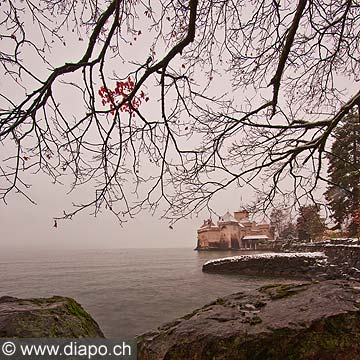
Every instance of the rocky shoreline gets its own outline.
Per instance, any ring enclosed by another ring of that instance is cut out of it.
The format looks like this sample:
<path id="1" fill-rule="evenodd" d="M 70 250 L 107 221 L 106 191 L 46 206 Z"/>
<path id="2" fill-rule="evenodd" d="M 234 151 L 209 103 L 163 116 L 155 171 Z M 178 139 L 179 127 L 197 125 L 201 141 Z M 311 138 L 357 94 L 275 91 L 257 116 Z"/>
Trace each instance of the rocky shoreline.
<path id="1" fill-rule="evenodd" d="M 308 243 L 296 243 L 296 242 L 284 244 L 279 248 L 280 251 L 293 252 L 305 251 L 308 252 L 323 252 L 327 258 L 327 265 L 324 270 L 330 278 L 337 278 L 353 280 L 360 280 L 360 243 L 359 239 L 334 239 L 332 240 L 327 240 L 322 242 Z"/>
<path id="2" fill-rule="evenodd" d="M 310 280 L 315 278 L 326 277 L 327 274 L 324 272 L 328 262 L 327 256 L 322 252 L 276 253 L 268 253 L 252 255 L 243 255 L 212 260 L 205 263 L 202 268 L 203 272 L 215 273 L 244 275 L 248 276 L 292 278 Z"/>
<path id="3" fill-rule="evenodd" d="M 291 278 L 299 280 L 309 280 L 305 283 L 275 284 L 263 287 L 252 293 L 239 292 L 217 300 L 183 317 L 161 327 L 155 331 L 147 333 L 138 338 L 138 349 L 139 359 L 149 360 L 162 359 L 219 359 L 238 360 L 265 359 L 322 360 L 335 359 L 352 360 L 360 357 L 360 242 L 349 238 L 348 241 L 330 241 L 312 244 L 287 244 L 278 249 L 282 252 L 253 255 L 243 255 L 208 261 L 203 266 L 203 272 L 251 276 Z"/>
<path id="4" fill-rule="evenodd" d="M 334 280 L 315 283 L 275 284 L 263 287 L 254 292 L 248 293 L 240 292 L 219 299 L 187 315 L 161 327 L 155 331 L 147 333 L 138 338 L 138 358 L 145 360 L 178 359 L 216 359 L 239 360 L 264 359 L 325 360 L 334 359 L 351 360 L 359 358 L 360 352 L 360 288 L 357 282 Z"/>
<path id="5" fill-rule="evenodd" d="M 218 299 L 182 317 L 138 337 L 138 360 L 191 359 L 197 360 L 217 359 L 238 360 L 265 359 L 322 360 L 335 359 L 352 360 L 360 357 L 360 269 L 360 244 L 351 240 L 339 243 L 329 242 L 310 244 L 296 244 L 283 246 L 284 252 L 237 256 L 209 261 L 203 265 L 203 270 L 212 273 L 228 273 L 242 275 L 293 279 L 291 283 L 274 283 L 250 292 L 238 292 Z M 64 338 L 93 337 L 105 337 L 93 318 L 73 299 L 56 296 L 48 299 L 20 299 L 9 297 L 0 297 L 0 337 L 55 337 Z"/>
<path id="6" fill-rule="evenodd" d="M 162 326 L 156 330 L 137 337 L 139 360 L 191 359 L 198 360 L 216 359 L 238 360 L 265 359 L 328 360 L 335 359 L 352 360 L 360 357 L 360 284 L 354 281 L 336 280 L 314 282 L 299 282 L 267 285 L 250 292 L 238 292 L 218 299 L 182 317 Z M 104 337 L 98 325 L 84 309 L 72 299 L 63 297 L 54 297 L 47 299 L 19 299 L 11 297 L 1 297 L 0 302 L 0 337 L 56 337 L 65 338 L 94 337 Z"/>
<path id="7" fill-rule="evenodd" d="M 0 297 L 0 338 L 45 338 L 49 337 L 54 338 L 104 338 L 104 335 L 95 320 L 74 300 L 68 297 L 54 296 L 50 298 L 42 298 L 22 299 L 6 296 Z"/>
<path id="8" fill-rule="evenodd" d="M 296 279 L 319 280 L 341 279 L 354 280 L 360 280 L 360 241 L 357 239 L 346 239 L 342 240 L 329 240 L 321 242 L 311 243 L 283 243 L 276 248 L 274 252 L 252 255 L 243 255 L 212 260 L 203 265 L 203 272 L 236 274 L 250 276 L 291 278 Z"/>

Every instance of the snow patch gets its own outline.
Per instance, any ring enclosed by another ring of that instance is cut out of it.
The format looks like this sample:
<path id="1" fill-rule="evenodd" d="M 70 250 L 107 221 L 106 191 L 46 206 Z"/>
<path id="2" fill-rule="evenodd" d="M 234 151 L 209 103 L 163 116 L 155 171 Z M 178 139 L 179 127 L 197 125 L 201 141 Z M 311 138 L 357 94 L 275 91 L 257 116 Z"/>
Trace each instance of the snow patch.
<path id="1" fill-rule="evenodd" d="M 306 258 L 310 258 L 327 259 L 326 255 L 322 252 L 295 252 L 291 253 L 272 253 L 254 254 L 250 254 L 231 257 L 227 257 L 218 259 L 209 260 L 203 265 L 213 264 L 217 264 L 225 262 L 230 262 L 247 261 L 253 259 L 264 259 L 287 258 L 299 258 L 297 257 Z"/>

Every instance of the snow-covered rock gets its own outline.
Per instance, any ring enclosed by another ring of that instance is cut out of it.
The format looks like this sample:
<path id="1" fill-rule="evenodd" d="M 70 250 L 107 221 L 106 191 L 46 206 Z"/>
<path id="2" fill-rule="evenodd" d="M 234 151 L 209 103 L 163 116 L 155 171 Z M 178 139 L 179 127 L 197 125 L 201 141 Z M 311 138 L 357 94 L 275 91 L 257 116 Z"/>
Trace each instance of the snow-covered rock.
<path id="1" fill-rule="evenodd" d="M 274 276 L 286 278 L 295 278 L 310 279 L 324 274 L 324 269 L 327 265 L 327 256 L 322 252 L 296 252 L 292 253 L 269 253 L 250 255 L 244 255 L 222 258 L 208 261 L 203 266 L 203 272 L 224 273 L 246 275 L 265 277 L 272 277 Z"/>

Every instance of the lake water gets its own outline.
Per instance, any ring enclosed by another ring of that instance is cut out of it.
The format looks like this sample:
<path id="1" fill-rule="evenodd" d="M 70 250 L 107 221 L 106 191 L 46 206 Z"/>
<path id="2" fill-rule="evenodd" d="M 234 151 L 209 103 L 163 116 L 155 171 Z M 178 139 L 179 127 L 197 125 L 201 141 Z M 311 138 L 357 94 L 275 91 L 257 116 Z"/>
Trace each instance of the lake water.
<path id="1" fill-rule="evenodd" d="M 269 279 L 259 279 L 227 275 L 207 274 L 201 271 L 202 264 L 210 259 L 241 254 L 237 252 L 197 252 L 190 249 L 114 249 L 116 250 L 22 251 L 1 251 L 0 256 L 0 296 L 8 295 L 18 297 L 49 297 L 53 295 L 69 296 L 79 302 L 96 320 L 107 338 L 131 338 L 146 331 L 154 329 L 164 323 L 172 320 L 227 294 L 252 289 L 273 281 Z"/>

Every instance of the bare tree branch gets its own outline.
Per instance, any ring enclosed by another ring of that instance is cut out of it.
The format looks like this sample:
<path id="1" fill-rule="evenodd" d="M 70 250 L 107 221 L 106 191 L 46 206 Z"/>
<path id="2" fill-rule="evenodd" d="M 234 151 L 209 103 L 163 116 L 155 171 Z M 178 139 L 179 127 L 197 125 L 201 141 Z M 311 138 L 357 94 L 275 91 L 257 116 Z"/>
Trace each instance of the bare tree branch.
<path id="1" fill-rule="evenodd" d="M 326 155 L 330 150 L 333 133 L 348 113 L 360 105 L 359 87 L 360 5 L 357 1 L 332 2 L 300 0 L 296 3 L 272 1 L 216 0 L 200 3 L 196 0 L 159 0 L 148 2 L 135 0 L 37 1 L 2 1 L 0 24 L 0 63 L 6 88 L 0 91 L 0 142 L 3 154 L 0 165 L 0 196 L 5 202 L 11 192 L 19 193 L 33 201 L 27 174 L 44 172 L 54 181 L 69 185 L 69 194 L 83 185 L 93 188 L 94 196 L 79 203 L 56 218 L 70 218 L 86 208 L 96 215 L 108 209 L 122 222 L 145 208 L 164 211 L 163 216 L 171 222 L 211 207 L 212 200 L 226 188 L 247 189 L 258 196 L 257 205 L 262 210 L 268 209 L 280 196 L 299 207 L 307 199 L 317 201 L 316 193 L 326 179 Z"/>

